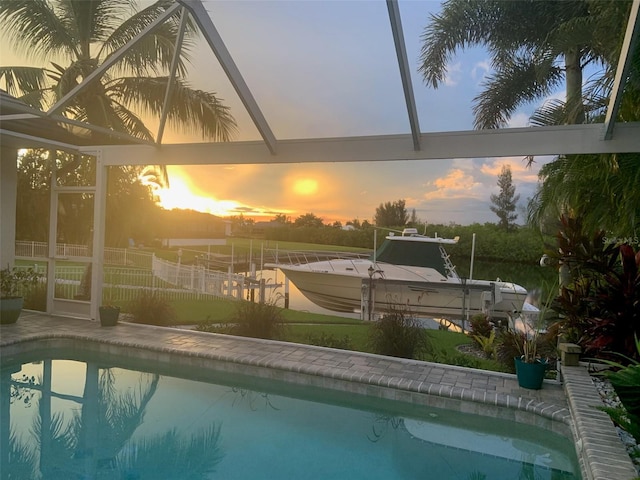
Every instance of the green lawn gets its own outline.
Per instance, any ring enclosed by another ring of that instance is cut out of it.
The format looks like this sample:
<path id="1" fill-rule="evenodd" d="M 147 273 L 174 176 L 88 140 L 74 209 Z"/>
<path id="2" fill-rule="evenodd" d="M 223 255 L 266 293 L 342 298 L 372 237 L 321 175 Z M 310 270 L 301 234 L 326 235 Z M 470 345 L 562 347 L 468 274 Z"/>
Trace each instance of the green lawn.
<path id="1" fill-rule="evenodd" d="M 170 302 L 176 311 L 178 317 L 177 324 L 182 325 L 192 325 L 208 321 L 212 323 L 227 323 L 233 314 L 237 305 L 237 301 L 224 299 L 210 299 L 208 300 L 178 300 Z M 338 316 L 327 315 L 283 309 L 282 311 L 285 322 L 289 323 L 324 324 L 360 324 L 360 321 Z"/>
<path id="2" fill-rule="evenodd" d="M 372 353 L 368 340 L 371 324 L 355 319 L 282 309 L 282 314 L 287 325 L 284 340 L 297 343 L 316 344 L 338 348 L 345 348 L 357 351 Z M 474 342 L 467 334 L 443 330 L 428 330 L 433 349 L 424 355 L 425 360 L 473 367 L 496 371 L 504 371 L 503 367 L 496 361 L 478 358 L 459 352 L 456 347 Z M 218 300 L 183 301 L 171 302 L 177 313 L 179 324 L 195 324 L 204 323 L 227 324 L 236 310 L 237 301 L 220 299 Z"/>

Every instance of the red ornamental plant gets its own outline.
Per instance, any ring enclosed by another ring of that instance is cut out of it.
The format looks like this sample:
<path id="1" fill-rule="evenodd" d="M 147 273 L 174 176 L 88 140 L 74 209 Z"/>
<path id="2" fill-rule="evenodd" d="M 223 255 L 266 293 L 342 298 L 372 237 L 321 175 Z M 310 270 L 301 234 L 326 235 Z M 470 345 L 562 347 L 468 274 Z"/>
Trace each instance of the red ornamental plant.
<path id="1" fill-rule="evenodd" d="M 617 246 L 618 253 L 616 265 L 604 274 L 601 281 L 590 299 L 592 316 L 587 319 L 587 339 L 586 345 L 590 350 L 604 354 L 614 352 L 632 358 L 639 359 L 640 353 L 636 348 L 634 338 L 640 338 L 640 251 L 635 252 L 632 246 L 625 244 Z"/>

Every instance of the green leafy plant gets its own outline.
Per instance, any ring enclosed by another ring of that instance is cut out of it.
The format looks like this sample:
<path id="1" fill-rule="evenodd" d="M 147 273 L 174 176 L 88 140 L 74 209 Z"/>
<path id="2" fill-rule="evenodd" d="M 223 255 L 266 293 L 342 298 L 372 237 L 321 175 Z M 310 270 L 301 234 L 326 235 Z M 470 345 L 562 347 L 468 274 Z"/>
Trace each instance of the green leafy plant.
<path id="1" fill-rule="evenodd" d="M 609 370 L 604 372 L 604 376 L 610 381 L 619 398 L 623 408 L 619 407 L 602 407 L 601 409 L 610 415 L 613 421 L 633 436 L 640 443 L 640 361 L 623 355 L 619 354 L 626 364 L 609 360 L 602 360 L 615 370 Z M 636 336 L 634 340 L 636 352 L 640 357 L 640 339 Z"/>
<path id="2" fill-rule="evenodd" d="M 152 292 L 143 290 L 136 298 L 129 303 L 128 310 L 133 317 L 134 322 L 139 323 L 152 325 L 167 326 L 175 324 L 177 316 L 175 311 L 171 304 L 157 292 Z"/>
<path id="3" fill-rule="evenodd" d="M 495 330 L 491 330 L 489 336 L 477 335 L 472 335 L 474 340 L 480 347 L 484 353 L 487 358 L 493 358 L 495 354 L 495 344 L 496 334 Z"/>
<path id="4" fill-rule="evenodd" d="M 37 285 L 41 275 L 32 268 L 24 269 L 20 269 L 15 267 L 11 268 L 8 266 L 4 269 L 0 270 L 0 298 L 9 298 L 22 296 L 29 291 L 28 290 Z"/>
<path id="5" fill-rule="evenodd" d="M 426 331 L 415 317 L 411 316 L 402 306 L 392 306 L 380 319 L 372 324 L 369 337 L 369 342 L 373 352 L 383 355 L 405 358 L 422 358 L 431 348 L 430 339 Z"/>
<path id="6" fill-rule="evenodd" d="M 239 301 L 235 310 L 230 320 L 229 332 L 236 335 L 250 337 L 268 339 L 279 339 L 283 337 L 285 326 L 282 309 L 273 302 L 256 303 L 247 301 Z"/>
<path id="7" fill-rule="evenodd" d="M 469 368 L 480 368 L 481 364 L 479 359 L 472 356 L 457 352 L 449 352 L 443 349 L 434 349 L 425 356 L 425 360 L 427 360 L 436 363 L 440 363 L 450 365 L 454 365 Z"/>

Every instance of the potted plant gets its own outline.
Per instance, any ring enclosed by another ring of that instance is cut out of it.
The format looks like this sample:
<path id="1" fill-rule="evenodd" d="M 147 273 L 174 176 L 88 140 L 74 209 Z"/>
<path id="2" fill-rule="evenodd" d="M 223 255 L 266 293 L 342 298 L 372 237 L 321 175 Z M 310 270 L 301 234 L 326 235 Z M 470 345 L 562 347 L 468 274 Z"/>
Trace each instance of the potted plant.
<path id="1" fill-rule="evenodd" d="M 517 328 L 516 345 L 520 355 L 514 358 L 516 374 L 519 385 L 524 388 L 531 389 L 540 389 L 542 385 L 548 365 L 548 361 L 539 354 L 539 348 L 541 329 L 539 323 L 539 319 L 543 312 L 527 313 L 523 312 Z"/>
<path id="2" fill-rule="evenodd" d="M 113 305 L 103 305 L 99 307 L 99 314 L 101 326 L 106 327 L 115 326 L 118 322 L 120 311 L 120 307 Z"/>
<path id="3" fill-rule="evenodd" d="M 0 324 L 13 324 L 18 320 L 24 304 L 24 294 L 32 287 L 36 285 L 41 275 L 36 272 L 33 268 L 23 269 L 11 268 L 8 266 L 4 269 L 0 270 Z"/>

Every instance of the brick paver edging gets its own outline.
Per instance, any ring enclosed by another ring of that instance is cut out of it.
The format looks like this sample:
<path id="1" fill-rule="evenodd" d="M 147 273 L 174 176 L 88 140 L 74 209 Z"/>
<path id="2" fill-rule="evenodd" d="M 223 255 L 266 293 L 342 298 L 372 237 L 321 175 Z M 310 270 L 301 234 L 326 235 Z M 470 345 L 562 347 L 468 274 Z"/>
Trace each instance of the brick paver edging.
<path id="1" fill-rule="evenodd" d="M 578 439 L 576 449 L 579 456 L 589 460 L 582 462 L 586 467 L 586 480 L 629 480 L 638 478 L 637 472 L 622 443 L 608 414 L 596 408 L 604 405 L 587 369 L 583 366 L 577 367 L 562 367 L 564 386 L 573 420 L 574 436 Z"/>
<path id="2" fill-rule="evenodd" d="M 220 362 L 271 370 L 271 372 L 254 372 L 261 376 L 273 376 L 273 370 L 340 381 L 340 385 L 322 380 L 313 382 L 327 388 L 343 388 L 347 382 L 448 399 L 529 413 L 551 421 L 544 422 L 523 416 L 510 415 L 514 420 L 535 424 L 566 435 L 571 430 L 560 425 L 571 426 L 571 414 L 566 407 L 522 396 L 518 396 L 498 391 L 472 387 L 475 379 L 489 376 L 498 380 L 511 375 L 406 359 L 275 341 L 189 331 L 180 331 L 175 336 L 204 336 L 215 341 L 218 347 L 230 342 L 246 345 L 246 352 L 238 352 L 239 348 L 194 348 L 193 344 L 188 348 L 180 348 L 179 340 L 163 345 L 143 339 L 128 340 L 136 335 L 116 339 L 94 324 L 96 331 L 88 334 L 65 332 L 32 333 L 10 341 L 0 341 L 3 353 L 9 353 L 9 345 L 14 344 L 21 351 L 30 341 L 51 346 L 54 339 L 76 342 L 75 347 L 84 342 L 93 342 L 98 350 L 115 352 L 105 346 L 132 348 L 133 352 L 121 350 L 117 353 L 151 359 L 141 353 L 141 349 L 156 353 L 154 361 L 167 361 L 173 363 L 196 358 L 218 362 L 218 366 L 229 371 Z M 310 355 L 299 354 L 300 350 L 307 352 L 315 350 L 318 354 L 312 364 L 304 359 Z M 448 377 L 445 383 L 430 381 L 428 372 L 435 373 L 436 378 Z M 455 404 L 432 401 L 431 405 L 455 408 L 460 404 Z M 117 328 L 158 328 L 149 326 L 120 324 Z M 398 398 L 386 392 L 383 396 Z M 495 415 L 497 410 L 485 413 Z"/>

